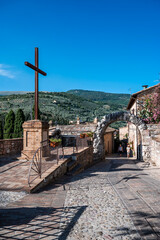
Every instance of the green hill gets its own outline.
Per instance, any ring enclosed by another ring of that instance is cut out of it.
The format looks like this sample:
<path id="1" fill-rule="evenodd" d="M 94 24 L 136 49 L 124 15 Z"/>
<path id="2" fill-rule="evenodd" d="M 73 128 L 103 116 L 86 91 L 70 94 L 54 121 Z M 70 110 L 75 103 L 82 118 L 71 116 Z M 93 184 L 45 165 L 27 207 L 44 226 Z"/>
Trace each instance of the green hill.
<path id="1" fill-rule="evenodd" d="M 79 90 L 71 90 L 67 92 L 39 92 L 39 107 L 41 114 L 41 119 L 46 121 L 50 120 L 54 120 L 55 123 L 60 124 L 66 124 L 70 121 L 75 121 L 78 115 L 82 121 L 92 121 L 96 116 L 100 118 L 109 113 L 115 111 L 120 111 L 126 109 L 127 104 L 129 99 L 129 95 L 125 94 L 113 94 L 100 92 Z M 4 118 L 11 108 L 15 113 L 20 107 L 24 111 L 26 120 L 31 119 L 31 115 L 32 109 L 34 102 L 34 93 L 28 93 L 22 94 L 15 94 L 4 96 L 0 96 L 0 117 L 4 123 Z"/>
<path id="2" fill-rule="evenodd" d="M 76 90 L 69 90 L 67 93 L 76 95 L 92 101 L 97 102 L 105 103 L 110 105 L 111 104 L 118 104 L 124 106 L 126 106 L 129 100 L 130 96 L 129 94 L 123 94 L 109 93 L 98 91 L 80 90 L 74 89 Z"/>

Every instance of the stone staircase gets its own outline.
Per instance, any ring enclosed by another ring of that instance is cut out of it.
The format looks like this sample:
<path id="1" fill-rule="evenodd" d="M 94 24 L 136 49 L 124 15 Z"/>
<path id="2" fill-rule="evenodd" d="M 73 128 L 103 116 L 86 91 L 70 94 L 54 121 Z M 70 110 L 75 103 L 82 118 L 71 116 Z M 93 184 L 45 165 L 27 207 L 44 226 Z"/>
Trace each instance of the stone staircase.
<path id="1" fill-rule="evenodd" d="M 86 168 L 92 164 L 93 154 L 93 148 L 92 146 L 82 149 L 82 150 L 75 154 L 70 154 L 65 157 L 67 158 L 61 159 L 59 160 L 58 164 L 53 164 L 53 166 L 43 173 L 41 180 L 40 178 L 37 178 L 31 185 L 31 186 L 24 190 L 32 193 L 39 191 L 42 188 L 47 185 L 51 182 L 53 182 L 64 175 L 73 176 L 77 175 L 78 174 L 83 171 Z"/>
<path id="2" fill-rule="evenodd" d="M 66 175 L 70 176 L 74 176 L 78 174 L 84 170 L 84 168 L 81 164 L 77 162 L 76 156 L 72 156 L 71 160 L 67 163 L 67 171 Z"/>

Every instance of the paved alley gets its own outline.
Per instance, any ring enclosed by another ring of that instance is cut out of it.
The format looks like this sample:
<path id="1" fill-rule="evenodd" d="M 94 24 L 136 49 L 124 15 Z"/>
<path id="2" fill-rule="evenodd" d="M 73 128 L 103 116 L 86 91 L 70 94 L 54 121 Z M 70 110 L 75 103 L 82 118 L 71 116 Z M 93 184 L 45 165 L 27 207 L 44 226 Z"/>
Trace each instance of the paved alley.
<path id="1" fill-rule="evenodd" d="M 160 205 L 160 176 L 158 168 L 142 162 L 137 163 L 135 159 L 119 158 L 114 157 L 107 159 L 103 162 L 97 164 L 74 177 L 65 177 L 55 184 L 51 184 L 39 193 L 21 196 L 20 199 L 8 202 L 7 206 L 2 206 L 0 212 L 0 239 L 43 239 L 47 240 L 54 239 L 61 240 L 65 239 L 70 240 L 94 240 L 113 239 L 117 240 L 122 239 L 160 239 L 160 225 L 159 221 Z"/>

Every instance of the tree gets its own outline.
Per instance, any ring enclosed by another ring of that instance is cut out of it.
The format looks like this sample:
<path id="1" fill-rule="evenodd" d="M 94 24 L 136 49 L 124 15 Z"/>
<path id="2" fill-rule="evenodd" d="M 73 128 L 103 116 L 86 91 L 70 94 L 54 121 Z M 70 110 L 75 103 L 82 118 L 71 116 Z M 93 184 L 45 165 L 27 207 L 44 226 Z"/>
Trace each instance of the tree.
<path id="1" fill-rule="evenodd" d="M 55 115 L 53 119 L 53 124 L 56 125 L 58 124 L 63 125 L 68 125 L 69 124 L 69 120 L 63 117 L 62 115 L 58 114 L 59 115 Z"/>
<path id="2" fill-rule="evenodd" d="M 6 115 L 5 119 L 4 132 L 4 139 L 8 139 L 12 138 L 14 130 L 14 127 L 15 115 L 13 111 L 14 110 L 10 110 L 10 112 Z"/>
<path id="3" fill-rule="evenodd" d="M 22 125 L 25 120 L 25 116 L 23 111 L 22 109 L 18 109 L 17 113 L 16 111 L 14 126 L 14 136 L 15 138 L 22 137 L 22 134 L 23 130 Z"/>
<path id="4" fill-rule="evenodd" d="M 0 139 L 3 139 L 3 130 L 2 121 L 0 121 Z"/>

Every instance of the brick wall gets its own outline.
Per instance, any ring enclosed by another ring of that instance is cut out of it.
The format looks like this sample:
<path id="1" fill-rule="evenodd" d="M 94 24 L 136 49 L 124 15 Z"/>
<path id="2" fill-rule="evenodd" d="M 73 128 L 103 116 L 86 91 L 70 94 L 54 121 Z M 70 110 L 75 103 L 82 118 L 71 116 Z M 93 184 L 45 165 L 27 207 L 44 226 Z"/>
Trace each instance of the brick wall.
<path id="1" fill-rule="evenodd" d="M 22 138 L 18 138 L 16 139 L 6 139 L 0 140 L 0 156 L 5 155 L 9 155 L 16 154 L 20 153 L 23 148 L 23 140 Z"/>

